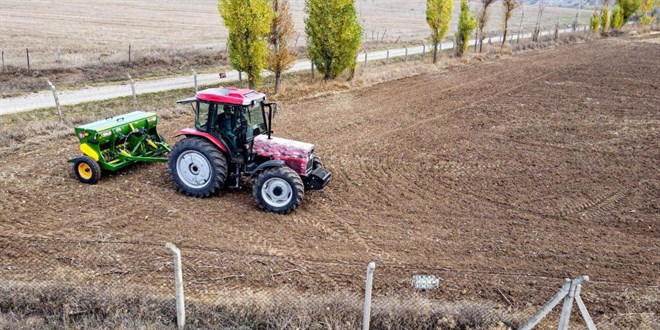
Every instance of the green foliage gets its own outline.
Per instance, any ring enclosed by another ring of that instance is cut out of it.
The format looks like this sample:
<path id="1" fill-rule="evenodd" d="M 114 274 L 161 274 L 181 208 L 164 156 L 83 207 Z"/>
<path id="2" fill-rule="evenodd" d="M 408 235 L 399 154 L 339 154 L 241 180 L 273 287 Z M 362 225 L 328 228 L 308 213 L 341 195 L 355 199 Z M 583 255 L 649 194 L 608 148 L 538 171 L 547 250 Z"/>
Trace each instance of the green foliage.
<path id="1" fill-rule="evenodd" d="M 272 7 L 274 14 L 271 24 L 271 31 L 268 39 L 270 51 L 267 62 L 267 69 L 274 73 L 275 77 L 275 93 L 279 93 L 279 88 L 281 81 L 282 73 L 292 67 L 296 58 L 294 53 L 289 44 L 292 39 L 294 32 L 294 26 L 292 16 L 289 9 L 289 4 L 288 0 L 271 0 Z"/>
<path id="2" fill-rule="evenodd" d="M 620 29 L 625 24 L 624 21 L 623 11 L 621 7 L 617 4 L 613 7 L 612 16 L 612 28 L 616 30 Z"/>
<path id="3" fill-rule="evenodd" d="M 600 24 L 600 17 L 597 11 L 594 11 L 591 17 L 590 25 L 591 29 L 592 32 L 596 32 L 599 28 Z"/>
<path id="4" fill-rule="evenodd" d="M 270 31 L 271 24 L 274 15 L 268 0 L 218 0 L 218 9 L 229 32 L 228 49 L 230 63 L 234 69 L 247 73 L 250 87 L 254 88 L 258 86 L 262 79 L 261 74 L 266 64 L 266 59 L 268 55 L 268 51 L 266 39 Z"/>
<path id="5" fill-rule="evenodd" d="M 601 33 L 605 33 L 610 29 L 611 25 L 611 14 L 609 8 L 605 6 L 602 10 L 601 15 Z"/>
<path id="6" fill-rule="evenodd" d="M 306 0 L 306 10 L 308 17 L 305 21 L 309 56 L 319 72 L 323 73 L 325 80 L 336 79 L 347 69 L 354 69 L 357 64 L 356 60 L 358 51 L 361 45 L 362 28 L 359 23 L 354 0 Z"/>
<path id="7" fill-rule="evenodd" d="M 653 12 L 655 6 L 660 6 L 660 0 L 642 0 L 640 4 L 639 12 L 640 16 L 639 20 L 641 24 L 646 25 L 651 23 L 654 21 Z"/>
<path id="8" fill-rule="evenodd" d="M 620 6 L 621 11 L 622 9 L 623 24 L 625 24 L 640 7 L 641 5 L 641 0 L 617 0 L 616 5 Z"/>
<path id="9" fill-rule="evenodd" d="M 458 31 L 456 33 L 456 50 L 458 57 L 463 56 L 467 50 L 470 36 L 477 26 L 477 19 L 475 14 L 471 12 L 466 0 L 461 0 L 460 8 L 461 8 L 459 19 L 458 27 Z"/>
<path id="10" fill-rule="evenodd" d="M 437 62 L 437 51 L 438 43 L 444 38 L 448 31 L 450 23 L 453 6 L 453 0 L 427 0 L 427 4 L 426 19 L 428 24 L 431 29 L 431 37 L 434 47 L 434 63 Z"/>

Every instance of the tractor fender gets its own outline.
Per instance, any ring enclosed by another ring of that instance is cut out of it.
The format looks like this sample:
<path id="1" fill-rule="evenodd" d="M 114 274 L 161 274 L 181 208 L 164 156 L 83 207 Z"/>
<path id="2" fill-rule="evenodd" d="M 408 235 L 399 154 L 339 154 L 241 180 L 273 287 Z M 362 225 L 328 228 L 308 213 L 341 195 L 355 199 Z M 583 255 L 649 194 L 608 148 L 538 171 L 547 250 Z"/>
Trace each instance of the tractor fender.
<path id="1" fill-rule="evenodd" d="M 226 154 L 228 153 L 227 149 L 222 142 L 212 135 L 208 133 L 199 131 L 195 129 L 186 128 L 179 131 L 175 137 L 183 136 L 188 137 L 195 136 L 203 138 L 209 141 L 219 148 L 222 152 Z"/>
<path id="2" fill-rule="evenodd" d="M 275 168 L 284 167 L 286 166 L 284 161 L 282 160 L 270 160 L 261 164 L 254 169 L 250 174 L 250 179 L 254 178 L 256 174 L 257 174 L 264 170 L 271 168 Z"/>

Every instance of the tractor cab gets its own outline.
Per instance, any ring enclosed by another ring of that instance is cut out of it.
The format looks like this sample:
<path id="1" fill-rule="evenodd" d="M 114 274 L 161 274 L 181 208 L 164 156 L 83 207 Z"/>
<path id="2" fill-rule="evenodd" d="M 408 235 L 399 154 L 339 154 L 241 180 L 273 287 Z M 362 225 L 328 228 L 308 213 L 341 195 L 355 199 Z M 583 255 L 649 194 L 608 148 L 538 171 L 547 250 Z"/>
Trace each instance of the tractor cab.
<path id="1" fill-rule="evenodd" d="M 252 149 L 254 138 L 260 135 L 268 135 L 272 129 L 270 123 L 274 114 L 274 104 L 265 103 L 266 95 L 251 90 L 231 88 L 214 88 L 199 92 L 194 98 L 183 100 L 177 103 L 190 104 L 195 114 L 195 129 L 200 132 L 208 133 L 217 139 L 231 158 L 233 163 L 246 164 L 252 160 Z"/>
<path id="2" fill-rule="evenodd" d="M 186 137 L 175 145 L 170 154 L 168 163 L 173 178 L 180 190 L 189 195 L 200 197 L 206 197 L 216 193 L 224 187 L 238 189 L 244 176 L 254 180 L 253 194 L 260 207 L 267 211 L 278 213 L 289 213 L 300 204 L 305 190 L 320 190 L 331 180 L 331 174 L 323 166 L 315 153 L 315 145 L 303 142 L 272 137 L 272 121 L 276 111 L 276 104 L 266 102 L 266 95 L 249 89 L 227 88 L 220 87 L 200 91 L 194 97 L 177 102 L 191 105 L 195 115 L 194 127 L 181 130 L 178 135 Z"/>

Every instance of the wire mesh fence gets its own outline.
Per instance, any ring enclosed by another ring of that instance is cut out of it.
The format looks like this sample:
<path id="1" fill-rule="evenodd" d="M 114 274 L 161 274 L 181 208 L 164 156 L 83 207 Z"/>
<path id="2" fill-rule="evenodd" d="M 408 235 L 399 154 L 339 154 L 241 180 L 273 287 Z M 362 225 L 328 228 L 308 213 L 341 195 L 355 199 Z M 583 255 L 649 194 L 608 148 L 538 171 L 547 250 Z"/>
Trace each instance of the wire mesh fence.
<path id="1" fill-rule="evenodd" d="M 179 318 L 175 288 L 175 261 L 163 244 L 135 241 L 120 241 L 101 234 L 94 239 L 70 241 L 45 237 L 0 237 L 0 329 L 92 328 L 121 329 L 175 329 Z M 367 298 L 365 265 L 361 263 L 332 263 L 330 272 L 313 269 L 285 256 L 242 254 L 236 251 L 217 250 L 189 244 L 182 244 L 183 288 L 185 295 L 185 327 L 189 329 L 363 329 Z M 374 270 L 373 289 L 368 317 L 371 329 L 519 329 L 558 288 L 561 281 L 552 278 L 523 281 L 524 275 L 470 272 L 424 266 L 414 266 L 386 260 Z M 630 304 L 627 311 L 639 313 L 617 314 L 608 318 L 599 317 L 598 329 L 619 329 L 623 328 L 652 329 L 658 324 L 657 315 L 648 312 L 648 305 L 636 310 Z M 503 276 L 522 284 L 529 300 L 521 299 L 522 294 L 486 288 L 495 286 L 490 281 L 501 281 Z M 416 273 L 440 280 L 437 287 L 418 286 L 413 277 Z M 476 299 L 458 279 L 469 276 L 483 300 Z M 585 328 L 575 307 L 571 327 Z M 549 314 L 546 326 L 558 324 L 559 310 Z M 592 294 L 585 298 L 590 309 L 594 298 Z M 498 292 L 502 299 L 493 298 L 489 292 Z"/>

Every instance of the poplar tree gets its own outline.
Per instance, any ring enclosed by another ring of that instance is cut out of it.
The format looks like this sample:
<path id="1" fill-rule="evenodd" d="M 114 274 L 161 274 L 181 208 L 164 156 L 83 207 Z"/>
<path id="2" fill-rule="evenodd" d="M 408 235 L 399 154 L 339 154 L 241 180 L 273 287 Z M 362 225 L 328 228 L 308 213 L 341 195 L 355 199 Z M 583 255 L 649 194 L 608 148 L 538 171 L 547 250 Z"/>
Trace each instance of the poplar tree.
<path id="1" fill-rule="evenodd" d="M 438 51 L 439 45 L 447 33 L 449 28 L 453 6 L 453 0 L 427 0 L 426 20 L 431 30 L 431 38 L 433 45 L 433 63 L 437 63 L 438 57 Z"/>
<path id="2" fill-rule="evenodd" d="M 470 36 L 475 29 L 477 25 L 477 20 L 475 14 L 471 12 L 466 0 L 461 0 L 460 7 L 461 8 L 460 13 L 458 26 L 458 30 L 455 37 L 456 41 L 456 54 L 460 57 L 464 55 L 468 48 L 469 40 Z"/>
<path id="3" fill-rule="evenodd" d="M 640 8 L 641 4 L 641 0 L 616 0 L 616 5 L 618 5 L 619 6 L 622 13 L 623 23 L 624 24 L 629 21 L 633 14 Z"/>
<path id="4" fill-rule="evenodd" d="M 481 6 L 477 16 L 478 21 L 478 25 L 477 29 L 478 33 L 479 51 L 481 54 L 483 45 L 484 35 L 483 31 L 488 22 L 489 16 L 488 9 L 491 4 L 495 2 L 495 0 L 481 0 Z"/>
<path id="5" fill-rule="evenodd" d="M 240 72 L 246 72 L 248 76 L 249 88 L 256 88 L 260 83 L 262 79 L 261 73 L 265 67 L 268 50 L 266 39 L 270 31 L 270 26 L 274 15 L 268 0 L 218 0 L 218 9 L 229 32 L 228 49 L 230 63 L 232 67 Z"/>
<path id="6" fill-rule="evenodd" d="M 508 23 L 512 15 L 514 10 L 519 7 L 522 3 L 521 1 L 517 0 L 502 0 L 503 7 L 503 11 L 504 15 L 503 14 L 504 26 L 503 37 L 501 47 L 503 47 L 506 41 L 506 40 L 508 33 Z"/>
<path id="7" fill-rule="evenodd" d="M 359 23 L 354 0 L 306 0 L 306 11 L 308 15 L 305 21 L 305 29 L 307 36 L 308 54 L 311 61 L 319 72 L 324 75 L 325 80 L 337 79 L 346 69 L 354 70 L 357 64 L 357 54 L 360 47 L 363 30 Z"/>
<path id="8" fill-rule="evenodd" d="M 597 11 L 594 10 L 594 11 L 592 14 L 590 22 L 590 27 L 591 31 L 595 33 L 597 31 L 598 31 L 600 24 L 600 17 Z"/>
<path id="9" fill-rule="evenodd" d="M 660 7 L 660 1 L 656 0 L 641 0 L 639 11 L 640 15 L 640 19 L 639 20 L 641 24 L 646 25 L 652 23 L 654 20 L 653 13 L 655 5 Z"/>
<path id="10" fill-rule="evenodd" d="M 604 34 L 608 32 L 611 26 L 611 14 L 609 8 L 609 2 L 605 2 L 603 6 L 601 13 L 601 33 Z"/>
<path id="11" fill-rule="evenodd" d="M 291 68 L 295 60 L 295 55 L 290 46 L 294 31 L 294 26 L 292 16 L 289 9 L 289 4 L 288 0 L 270 0 L 274 15 L 271 24 L 271 31 L 268 39 L 270 51 L 267 63 L 267 69 L 274 73 L 275 77 L 275 94 L 279 93 L 283 72 Z"/>
<path id="12" fill-rule="evenodd" d="M 613 7 L 612 14 L 612 21 L 611 25 L 614 30 L 617 30 L 621 28 L 625 24 L 624 19 L 623 11 L 619 4 L 617 4 Z"/>

